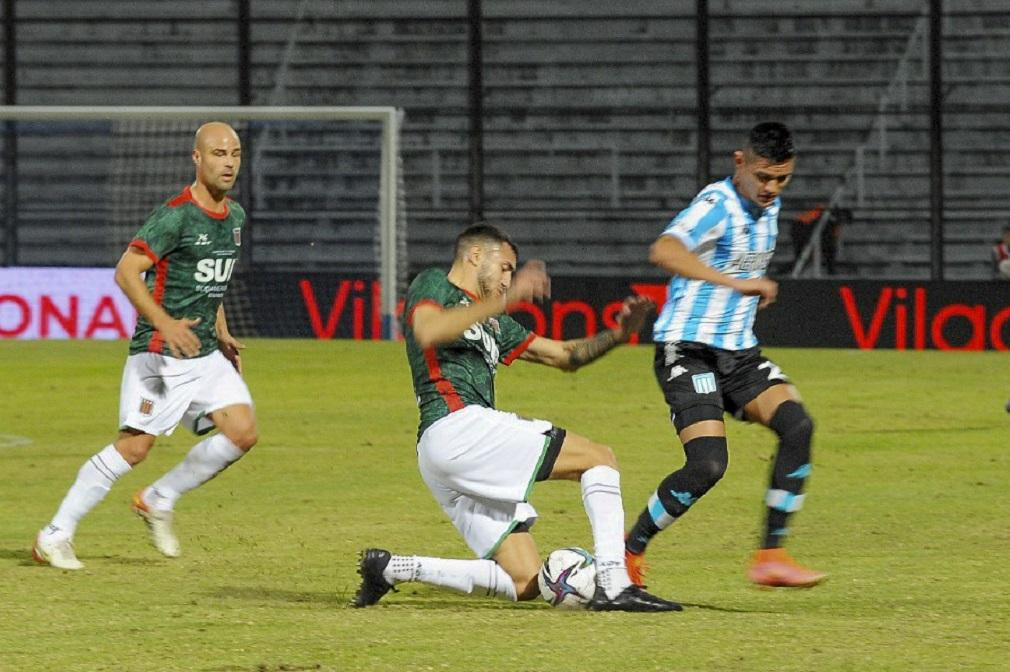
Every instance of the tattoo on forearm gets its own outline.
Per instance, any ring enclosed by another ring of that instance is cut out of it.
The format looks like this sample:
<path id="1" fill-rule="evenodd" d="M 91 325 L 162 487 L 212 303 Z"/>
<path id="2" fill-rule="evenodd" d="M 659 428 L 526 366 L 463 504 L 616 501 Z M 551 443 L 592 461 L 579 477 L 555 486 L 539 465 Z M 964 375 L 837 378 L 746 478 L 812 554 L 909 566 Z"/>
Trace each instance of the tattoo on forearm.
<path id="1" fill-rule="evenodd" d="M 569 364 L 570 368 L 576 369 L 597 359 L 618 345 L 618 340 L 612 331 L 606 330 L 593 337 L 579 340 L 571 345 Z"/>

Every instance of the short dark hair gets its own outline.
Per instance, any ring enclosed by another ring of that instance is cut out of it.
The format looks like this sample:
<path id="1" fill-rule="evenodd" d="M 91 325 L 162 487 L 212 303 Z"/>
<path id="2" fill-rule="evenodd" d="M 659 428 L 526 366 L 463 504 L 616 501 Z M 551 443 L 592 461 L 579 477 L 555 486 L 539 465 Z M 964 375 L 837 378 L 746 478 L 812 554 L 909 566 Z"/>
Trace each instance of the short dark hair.
<path id="1" fill-rule="evenodd" d="M 766 159 L 774 163 L 782 163 L 797 156 L 790 130 L 784 124 L 777 122 L 763 122 L 753 127 L 750 131 L 748 138 L 748 146 L 755 155 Z"/>
<path id="2" fill-rule="evenodd" d="M 518 249 L 516 245 L 506 234 L 496 227 L 485 222 L 478 222 L 468 227 L 457 236 L 455 244 L 455 258 L 461 258 L 471 246 L 490 243 L 509 244 L 518 259 Z"/>

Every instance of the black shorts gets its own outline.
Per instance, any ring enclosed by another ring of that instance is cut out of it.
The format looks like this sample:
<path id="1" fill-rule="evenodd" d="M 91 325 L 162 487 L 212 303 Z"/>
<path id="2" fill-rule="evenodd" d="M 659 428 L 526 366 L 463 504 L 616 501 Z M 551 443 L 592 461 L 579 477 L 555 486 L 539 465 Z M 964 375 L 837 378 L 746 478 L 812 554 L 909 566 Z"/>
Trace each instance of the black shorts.
<path id="1" fill-rule="evenodd" d="M 736 351 L 724 350 L 699 343 L 683 342 L 656 344 L 654 370 L 658 383 L 671 410 L 671 418 L 678 432 L 696 422 L 709 419 L 721 419 L 725 411 L 742 420 L 744 406 L 770 387 L 790 382 L 779 367 L 762 355 L 758 347 Z"/>

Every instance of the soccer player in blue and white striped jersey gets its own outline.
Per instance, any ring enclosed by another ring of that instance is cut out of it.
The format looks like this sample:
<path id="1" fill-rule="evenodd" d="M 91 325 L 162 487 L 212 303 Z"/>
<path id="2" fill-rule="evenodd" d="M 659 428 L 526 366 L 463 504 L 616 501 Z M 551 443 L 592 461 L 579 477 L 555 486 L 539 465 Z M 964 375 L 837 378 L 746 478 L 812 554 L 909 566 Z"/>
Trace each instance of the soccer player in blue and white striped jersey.
<path id="1" fill-rule="evenodd" d="M 656 346 L 654 369 L 686 456 L 685 465 L 662 480 L 626 539 L 626 563 L 633 581 L 643 584 L 645 548 L 651 539 L 681 516 L 722 477 L 729 462 L 723 413 L 763 424 L 778 434 L 779 444 L 766 497 L 767 513 L 762 543 L 749 568 L 748 577 L 757 584 L 773 586 L 813 586 L 827 575 L 799 566 L 783 549 L 788 517 L 802 506 L 804 482 L 809 473 L 813 425 L 794 389 L 777 365 L 762 356 L 753 329 L 755 313 L 775 300 L 779 286 L 765 275 L 777 241 L 780 195 L 792 179 L 796 155 L 790 131 L 782 123 L 768 122 L 752 127 L 744 147 L 734 152 L 735 174 L 705 187 L 669 224 L 650 250 L 650 262 L 672 275 L 667 299 L 653 327 Z"/>

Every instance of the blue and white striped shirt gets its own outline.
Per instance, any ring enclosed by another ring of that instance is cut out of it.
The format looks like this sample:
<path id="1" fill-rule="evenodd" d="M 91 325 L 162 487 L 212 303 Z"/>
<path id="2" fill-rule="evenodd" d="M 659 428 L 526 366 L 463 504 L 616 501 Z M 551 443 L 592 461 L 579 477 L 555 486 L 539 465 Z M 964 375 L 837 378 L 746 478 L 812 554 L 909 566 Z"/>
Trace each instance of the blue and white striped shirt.
<path id="1" fill-rule="evenodd" d="M 748 210 L 756 207 L 738 195 L 730 177 L 703 188 L 689 206 L 678 214 L 662 233 L 679 239 L 706 264 L 727 275 L 745 279 L 763 277 L 773 254 L 778 232 L 779 197 L 763 211 Z M 753 323 L 760 297 L 743 295 L 725 286 L 676 276 L 669 282 L 667 299 L 654 325 L 654 342 L 693 341 L 728 350 L 739 350 L 756 346 L 757 340 L 753 332 Z"/>

